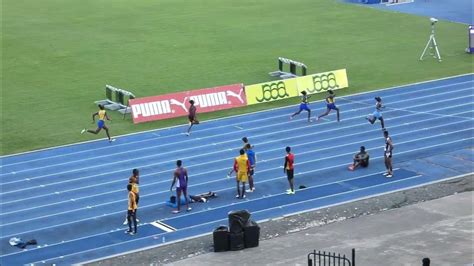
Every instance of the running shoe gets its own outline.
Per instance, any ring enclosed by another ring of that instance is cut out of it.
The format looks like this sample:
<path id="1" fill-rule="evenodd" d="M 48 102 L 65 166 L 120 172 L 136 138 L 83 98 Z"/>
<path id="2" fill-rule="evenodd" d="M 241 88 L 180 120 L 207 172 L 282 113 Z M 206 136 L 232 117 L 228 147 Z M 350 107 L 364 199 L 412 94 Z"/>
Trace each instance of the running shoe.
<path id="1" fill-rule="evenodd" d="M 387 178 L 390 178 L 394 176 L 391 174 L 386 175 Z"/>
<path id="2" fill-rule="evenodd" d="M 173 210 L 172 212 L 173 214 L 177 214 L 181 212 L 178 210 Z"/>
<path id="3" fill-rule="evenodd" d="M 389 175 L 389 173 L 387 172 L 382 174 L 385 176 Z"/>
<path id="4" fill-rule="evenodd" d="M 81 134 L 83 134 L 87 131 L 86 130 L 85 128 L 81 130 Z"/>
<path id="5" fill-rule="evenodd" d="M 187 136 L 190 136 L 190 133 L 188 132 L 184 134 Z"/>
<path id="6" fill-rule="evenodd" d="M 189 206 L 186 211 L 188 212 L 192 210 L 191 206 L 190 208 Z"/>
<path id="7" fill-rule="evenodd" d="M 117 140 L 115 139 L 109 139 L 109 142 L 112 143 L 113 142 Z"/>

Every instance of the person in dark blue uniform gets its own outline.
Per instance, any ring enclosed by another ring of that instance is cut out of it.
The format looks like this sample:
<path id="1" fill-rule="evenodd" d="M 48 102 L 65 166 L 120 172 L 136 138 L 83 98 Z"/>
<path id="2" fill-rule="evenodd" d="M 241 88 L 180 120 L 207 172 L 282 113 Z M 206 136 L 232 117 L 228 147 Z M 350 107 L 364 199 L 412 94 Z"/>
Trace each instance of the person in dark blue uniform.
<path id="1" fill-rule="evenodd" d="M 302 97 L 301 102 L 299 108 L 299 110 L 290 116 L 290 120 L 293 119 L 294 116 L 298 115 L 304 110 L 308 112 L 308 122 L 311 122 L 311 111 L 309 107 L 308 106 L 308 100 L 310 97 L 311 96 L 306 94 L 308 93 L 306 91 L 302 91 L 301 94 L 302 94 L 301 99 Z"/>

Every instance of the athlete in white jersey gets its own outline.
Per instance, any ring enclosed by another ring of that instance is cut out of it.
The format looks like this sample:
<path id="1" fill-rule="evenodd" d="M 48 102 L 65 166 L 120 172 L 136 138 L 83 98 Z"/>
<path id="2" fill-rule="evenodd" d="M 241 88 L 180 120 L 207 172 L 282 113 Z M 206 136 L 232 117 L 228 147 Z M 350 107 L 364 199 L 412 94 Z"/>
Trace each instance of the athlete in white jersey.
<path id="1" fill-rule="evenodd" d="M 392 157 L 393 145 L 391 137 L 389 137 L 389 135 L 388 131 L 385 130 L 384 133 L 385 142 L 384 155 L 384 160 L 387 171 L 384 175 L 389 178 L 393 176 L 392 161 Z"/>

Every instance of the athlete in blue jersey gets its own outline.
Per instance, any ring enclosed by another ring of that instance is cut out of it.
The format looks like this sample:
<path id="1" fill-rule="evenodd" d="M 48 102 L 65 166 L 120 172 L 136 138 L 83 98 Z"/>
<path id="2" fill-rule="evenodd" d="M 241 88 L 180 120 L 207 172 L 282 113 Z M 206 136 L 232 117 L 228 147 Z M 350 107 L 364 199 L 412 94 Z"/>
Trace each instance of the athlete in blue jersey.
<path id="1" fill-rule="evenodd" d="M 178 213 L 180 212 L 181 200 L 181 193 L 183 193 L 185 200 L 187 211 L 190 211 L 191 209 L 189 206 L 187 191 L 188 178 L 188 174 L 186 169 L 182 166 L 182 161 L 178 159 L 177 163 L 177 167 L 174 173 L 173 179 L 170 190 L 171 191 L 176 182 L 177 204 L 177 210 L 173 210 L 173 213 Z"/>
<path id="2" fill-rule="evenodd" d="M 374 124 L 377 119 L 380 120 L 381 124 L 382 130 L 385 130 L 384 124 L 384 120 L 381 111 L 385 107 L 382 102 L 382 99 L 379 97 L 375 97 L 376 103 L 375 110 L 372 115 L 370 115 L 367 117 L 365 118 L 372 124 Z"/>
<path id="3" fill-rule="evenodd" d="M 339 108 L 336 107 L 335 102 L 335 98 L 334 100 L 335 95 L 333 91 L 332 90 L 328 90 L 329 95 L 326 98 L 326 105 L 327 109 L 326 112 L 318 116 L 318 121 L 319 121 L 321 117 L 328 115 L 331 111 L 332 110 L 336 110 L 337 114 L 337 120 L 339 123 L 340 119 L 340 112 Z"/>
<path id="4" fill-rule="evenodd" d="M 254 174 L 256 163 L 256 157 L 255 153 L 252 148 L 253 148 L 248 142 L 245 149 L 249 161 L 250 167 L 250 169 L 248 174 L 249 188 L 246 192 L 254 192 L 255 190 L 254 181 L 253 176 L 254 178 Z"/>
<path id="5" fill-rule="evenodd" d="M 308 93 L 306 91 L 302 91 L 301 94 L 302 94 L 301 98 L 301 102 L 298 111 L 290 116 L 290 120 L 293 119 L 294 116 L 298 115 L 304 110 L 308 112 L 308 122 L 311 122 L 311 111 L 308 106 L 308 100 L 310 97 L 311 96 L 306 94 Z"/>

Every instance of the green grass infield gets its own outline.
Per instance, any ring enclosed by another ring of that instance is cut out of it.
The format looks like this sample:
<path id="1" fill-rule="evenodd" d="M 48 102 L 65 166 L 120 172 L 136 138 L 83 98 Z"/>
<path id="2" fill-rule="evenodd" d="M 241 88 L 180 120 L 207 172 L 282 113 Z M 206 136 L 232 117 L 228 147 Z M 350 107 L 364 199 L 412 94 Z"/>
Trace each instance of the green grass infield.
<path id="1" fill-rule="evenodd" d="M 79 134 L 83 127 L 95 128 L 91 123 L 91 115 L 97 108 L 93 102 L 104 98 L 105 83 L 130 90 L 139 97 L 237 83 L 252 84 L 272 80 L 268 73 L 277 69 L 277 57 L 281 56 L 304 62 L 310 74 L 343 68 L 347 69 L 350 87 L 337 93 L 342 95 L 472 72 L 473 58 L 463 51 L 467 46 L 467 25 L 441 21 L 437 25 L 437 39 L 443 60 L 441 64 L 432 58 L 422 61 L 418 60 L 430 34 L 429 18 L 379 10 L 332 0 L 154 0 L 7 0 L 2 2 L 1 113 L 1 155 L 106 137 L 104 132 L 97 136 Z M 108 112 L 113 120 L 110 124 L 112 136 L 182 124 L 185 131 L 186 117 L 134 125 L 129 117 L 124 121 L 118 112 Z M 200 115 L 201 120 L 249 112 L 298 103 L 297 98 L 272 103 Z"/>

